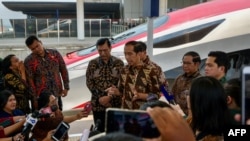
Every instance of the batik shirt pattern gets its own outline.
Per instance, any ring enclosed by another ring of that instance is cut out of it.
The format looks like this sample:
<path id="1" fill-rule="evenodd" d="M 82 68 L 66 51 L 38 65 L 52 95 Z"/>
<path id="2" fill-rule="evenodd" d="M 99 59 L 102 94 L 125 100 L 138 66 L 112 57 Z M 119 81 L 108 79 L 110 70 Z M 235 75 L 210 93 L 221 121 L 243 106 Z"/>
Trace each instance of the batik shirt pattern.
<path id="1" fill-rule="evenodd" d="M 180 105 L 181 108 L 187 116 L 188 113 L 187 100 L 186 98 L 189 93 L 190 88 L 191 86 L 192 80 L 203 75 L 199 74 L 201 73 L 197 71 L 197 72 L 190 76 L 185 75 L 187 74 L 182 74 L 177 77 L 174 82 L 172 88 L 172 94 L 174 95 L 174 99 L 176 103 Z"/>
<path id="2" fill-rule="evenodd" d="M 123 97 L 122 102 L 122 107 L 126 109 L 139 109 L 141 105 L 145 103 L 147 101 L 139 99 L 135 101 L 131 102 L 134 95 L 133 90 L 134 92 L 134 88 L 138 93 L 152 94 L 150 95 L 154 94 L 156 96 L 155 97 L 159 98 L 160 94 L 160 92 L 159 88 L 160 82 L 158 74 L 157 69 L 149 65 L 144 64 L 144 65 L 133 67 L 126 65 L 122 70 L 118 86 L 120 93 L 122 93 Z"/>
<path id="3" fill-rule="evenodd" d="M 69 78 L 68 73 L 65 62 L 64 61 L 61 55 L 57 50 L 49 49 L 45 49 L 45 56 L 43 57 L 40 56 L 32 53 L 25 59 L 25 66 L 27 74 L 27 78 L 29 86 L 30 92 L 37 98 L 44 89 L 48 90 L 52 92 L 55 96 L 59 96 L 62 92 L 63 86 L 63 84 L 65 89 L 69 89 Z"/>
<path id="4" fill-rule="evenodd" d="M 27 90 L 27 83 L 19 76 L 13 73 L 7 73 L 4 77 L 5 89 L 7 89 L 11 91 L 15 96 L 17 103 L 17 104 L 16 108 L 19 109 L 28 114 L 29 113 L 31 112 L 29 106 L 29 101 L 30 95 Z"/>
<path id="5" fill-rule="evenodd" d="M 123 61 L 113 56 L 110 59 L 107 64 L 102 61 L 99 57 L 95 59 L 90 61 L 87 69 L 86 76 L 86 80 L 87 86 L 92 94 L 91 98 L 91 102 L 93 107 L 92 110 L 95 111 L 105 111 L 107 107 L 102 106 L 99 102 L 99 98 L 103 96 L 107 96 L 107 94 L 105 90 L 113 85 L 117 86 L 119 79 L 121 69 L 124 65 Z M 114 96 L 111 101 L 112 108 L 113 107 L 121 108 L 121 97 L 119 96 Z"/>
<path id="6" fill-rule="evenodd" d="M 168 83 L 167 82 L 166 77 L 160 66 L 154 62 L 150 60 L 151 59 L 147 56 L 145 60 L 142 62 L 146 65 L 149 65 L 156 68 L 156 71 L 160 81 L 160 83 L 166 87 L 168 87 Z"/>

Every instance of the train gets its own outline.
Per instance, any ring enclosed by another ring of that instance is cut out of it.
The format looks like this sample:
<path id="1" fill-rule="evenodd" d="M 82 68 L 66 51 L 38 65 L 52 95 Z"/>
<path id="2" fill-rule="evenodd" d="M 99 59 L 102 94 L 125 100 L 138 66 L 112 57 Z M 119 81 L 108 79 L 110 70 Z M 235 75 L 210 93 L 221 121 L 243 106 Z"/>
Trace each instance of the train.
<path id="1" fill-rule="evenodd" d="M 235 77 L 239 77 L 239 71 L 244 65 L 248 65 L 250 62 L 249 58 L 250 54 L 250 0 L 213 0 L 174 11 L 153 19 L 153 42 L 152 55 L 151 59 L 156 62 L 161 67 L 169 81 L 175 80 L 176 76 L 182 73 L 181 63 L 182 56 L 189 51 L 195 51 L 200 54 L 202 61 L 200 68 L 202 73 L 207 55 L 210 51 L 220 50 L 228 53 L 232 64 L 227 76 L 228 78 Z M 72 97 L 64 99 L 64 103 L 71 103 L 69 108 L 81 107 L 86 102 L 90 100 L 91 95 L 86 86 L 86 82 L 85 75 L 88 64 L 88 62 L 98 56 L 97 47 L 95 45 L 68 53 L 63 57 L 67 66 L 71 83 L 74 88 L 73 92 L 71 89 L 69 95 L 73 95 Z M 125 43 L 132 40 L 147 42 L 148 28 L 147 23 L 132 28 L 112 37 L 112 49 L 111 54 L 120 58 L 126 63 L 123 51 Z"/>

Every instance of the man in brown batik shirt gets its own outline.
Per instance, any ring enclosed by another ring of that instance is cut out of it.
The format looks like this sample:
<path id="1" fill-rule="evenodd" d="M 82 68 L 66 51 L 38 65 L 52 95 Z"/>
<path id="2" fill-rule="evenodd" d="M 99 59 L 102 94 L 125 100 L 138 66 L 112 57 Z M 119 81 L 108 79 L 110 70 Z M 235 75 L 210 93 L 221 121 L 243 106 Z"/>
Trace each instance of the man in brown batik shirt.
<path id="1" fill-rule="evenodd" d="M 130 41 L 125 44 L 124 52 L 128 65 L 127 65 L 122 69 L 119 81 L 118 86 L 113 86 L 107 89 L 108 94 L 111 95 L 115 95 L 122 96 L 122 108 L 129 109 L 139 109 L 141 105 L 145 103 L 150 95 L 154 95 L 157 99 L 160 97 L 160 92 L 159 85 L 160 87 L 160 82 L 156 68 L 151 66 L 151 65 L 144 64 L 141 59 L 140 53 L 142 49 L 141 48 L 136 41 Z"/>
<path id="2" fill-rule="evenodd" d="M 145 65 L 152 65 L 150 66 L 155 67 L 158 74 L 157 74 L 159 78 L 161 84 L 160 85 L 164 87 L 168 93 L 170 93 L 169 86 L 168 82 L 164 73 L 162 70 L 162 68 L 156 63 L 151 60 L 147 54 L 147 46 L 144 42 L 140 41 L 137 41 L 138 44 L 141 48 L 142 49 L 140 55 L 141 59 Z M 153 97 L 151 97 L 147 100 L 156 99 Z"/>
<path id="3" fill-rule="evenodd" d="M 181 108 L 187 116 L 188 113 L 187 98 L 190 89 L 192 80 L 196 78 L 201 76 L 200 71 L 199 73 L 199 68 L 201 60 L 199 54 L 193 51 L 191 51 L 186 53 L 185 53 L 182 59 L 182 66 L 184 73 L 178 76 L 175 80 L 172 87 L 172 94 L 174 95 L 174 99 L 176 103 L 180 105 Z"/>
<path id="4" fill-rule="evenodd" d="M 98 130 L 103 133 L 104 129 L 105 117 L 105 112 L 106 108 L 111 107 L 121 107 L 121 97 L 119 96 L 108 96 L 105 90 L 113 85 L 117 85 L 119 80 L 120 72 L 121 69 L 124 65 L 123 61 L 113 56 L 111 56 L 111 44 L 108 38 L 102 38 L 97 41 L 96 45 L 99 55 L 100 56 L 90 61 L 86 72 L 86 83 L 92 95 L 91 97 L 91 101 L 94 120 L 95 124 L 99 118 L 100 123 L 98 123 L 99 125 Z"/>

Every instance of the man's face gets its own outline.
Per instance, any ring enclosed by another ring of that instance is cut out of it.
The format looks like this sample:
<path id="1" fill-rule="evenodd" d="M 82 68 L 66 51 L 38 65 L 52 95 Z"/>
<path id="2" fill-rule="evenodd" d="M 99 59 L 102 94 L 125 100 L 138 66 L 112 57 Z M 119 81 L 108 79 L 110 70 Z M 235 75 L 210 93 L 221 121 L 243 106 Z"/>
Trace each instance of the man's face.
<path id="1" fill-rule="evenodd" d="M 104 62 L 107 62 L 109 59 L 111 55 L 111 46 L 110 48 L 106 42 L 105 43 L 105 44 L 97 46 L 97 48 L 99 55 Z"/>
<path id="2" fill-rule="evenodd" d="M 197 70 L 198 72 L 199 64 L 200 63 L 194 63 L 193 61 L 193 57 L 191 56 L 184 56 L 182 62 L 182 67 L 184 72 L 189 75 L 190 73 L 190 75 L 196 72 Z"/>
<path id="3" fill-rule="evenodd" d="M 36 54 L 40 56 L 43 56 L 44 54 L 44 49 L 41 42 L 37 40 L 35 40 L 32 44 L 27 47 L 32 51 L 32 53 Z"/>
<path id="4" fill-rule="evenodd" d="M 127 61 L 128 65 L 133 66 L 135 66 L 139 64 L 140 62 L 140 56 L 139 52 L 137 55 L 134 51 L 134 46 L 132 45 L 127 45 L 126 47 L 125 45 L 124 51 L 125 57 Z"/>
<path id="5" fill-rule="evenodd" d="M 206 61 L 205 66 L 205 74 L 206 76 L 210 76 L 216 78 L 216 79 L 220 79 L 221 76 L 224 76 L 224 67 L 222 66 L 219 67 L 218 64 L 215 63 L 215 61 L 216 57 L 209 56 Z"/>

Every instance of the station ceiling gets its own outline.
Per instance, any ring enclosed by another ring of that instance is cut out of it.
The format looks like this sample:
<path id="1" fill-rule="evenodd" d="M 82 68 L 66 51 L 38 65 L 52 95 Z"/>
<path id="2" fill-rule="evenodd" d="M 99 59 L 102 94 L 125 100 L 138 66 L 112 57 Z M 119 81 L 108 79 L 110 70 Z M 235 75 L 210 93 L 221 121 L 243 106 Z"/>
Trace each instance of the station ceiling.
<path id="1" fill-rule="evenodd" d="M 59 18 L 76 18 L 76 3 L 74 2 L 21 2 L 13 1 L 15 2 L 8 1 L 6 2 L 2 2 L 5 6 L 11 10 L 16 11 L 21 11 L 31 17 L 40 18 L 55 18 L 57 14 L 57 9 L 59 14 Z M 119 19 L 120 17 L 120 4 L 118 3 L 93 3 L 85 2 L 84 4 L 84 8 L 85 18 L 106 18 Z"/>

